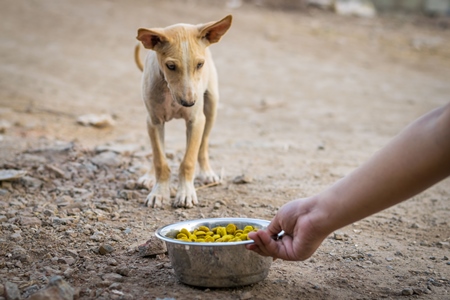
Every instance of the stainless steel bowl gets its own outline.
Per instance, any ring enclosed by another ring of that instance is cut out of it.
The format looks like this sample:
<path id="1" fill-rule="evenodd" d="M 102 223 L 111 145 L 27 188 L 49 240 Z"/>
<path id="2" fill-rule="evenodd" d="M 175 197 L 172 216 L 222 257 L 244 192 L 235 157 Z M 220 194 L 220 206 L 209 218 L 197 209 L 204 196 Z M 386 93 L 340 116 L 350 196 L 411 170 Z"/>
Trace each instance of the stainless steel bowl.
<path id="1" fill-rule="evenodd" d="M 157 230 L 156 236 L 165 241 L 173 269 L 178 280 L 189 285 L 205 287 L 231 287 L 247 285 L 255 283 L 265 279 L 267 275 L 272 262 L 272 257 L 264 257 L 246 249 L 245 244 L 253 243 L 252 240 L 237 242 L 200 243 L 190 242 L 186 242 L 174 239 L 177 233 L 183 228 L 192 231 L 202 225 L 212 228 L 218 226 L 225 226 L 231 223 L 235 224 L 238 228 L 243 228 L 249 224 L 259 229 L 265 229 L 270 221 L 256 219 L 240 218 L 211 218 L 186 221 L 165 226 Z"/>

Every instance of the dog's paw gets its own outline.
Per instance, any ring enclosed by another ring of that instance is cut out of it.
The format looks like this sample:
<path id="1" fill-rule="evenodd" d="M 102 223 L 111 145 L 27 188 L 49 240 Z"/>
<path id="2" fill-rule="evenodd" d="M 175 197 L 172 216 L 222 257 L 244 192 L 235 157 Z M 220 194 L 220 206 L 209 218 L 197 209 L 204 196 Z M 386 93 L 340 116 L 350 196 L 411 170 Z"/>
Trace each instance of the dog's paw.
<path id="1" fill-rule="evenodd" d="M 142 187 L 144 187 L 148 189 L 151 189 L 154 184 L 154 177 L 148 174 L 145 174 L 138 179 L 137 184 Z"/>
<path id="2" fill-rule="evenodd" d="M 157 184 L 155 185 L 154 185 L 152 190 L 149 194 L 144 202 L 145 206 L 154 208 L 161 207 L 162 205 L 165 201 L 169 201 L 170 197 L 170 192 L 169 185 L 167 184 Z"/>
<path id="3" fill-rule="evenodd" d="M 173 207 L 177 207 L 192 208 L 193 206 L 198 204 L 198 201 L 196 191 L 194 185 L 191 183 L 187 183 L 185 184 L 180 184 L 174 201 L 173 203 Z"/>
<path id="4" fill-rule="evenodd" d="M 200 171 L 198 176 L 197 177 L 200 182 L 204 184 L 217 183 L 221 181 L 221 180 L 220 176 L 216 175 L 213 170 L 204 170 Z"/>

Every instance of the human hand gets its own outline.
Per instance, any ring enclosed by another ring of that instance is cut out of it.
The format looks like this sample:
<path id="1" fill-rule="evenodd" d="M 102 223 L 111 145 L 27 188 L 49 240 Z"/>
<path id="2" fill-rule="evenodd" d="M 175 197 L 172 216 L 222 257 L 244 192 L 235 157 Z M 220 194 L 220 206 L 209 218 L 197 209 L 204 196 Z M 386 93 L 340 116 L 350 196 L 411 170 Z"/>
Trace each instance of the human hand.
<path id="1" fill-rule="evenodd" d="M 254 244 L 250 244 L 246 245 L 247 249 L 254 251 L 260 255 L 295 261 L 308 259 L 314 253 L 328 234 L 320 229 L 322 228 L 315 223 L 321 213 L 317 206 L 317 199 L 313 197 L 309 198 L 294 200 L 281 207 L 277 214 L 268 226 L 266 230 L 261 230 L 249 233 L 249 238 L 254 240 Z M 281 233 L 279 232 L 284 231 L 282 238 L 275 240 L 271 237 Z"/>

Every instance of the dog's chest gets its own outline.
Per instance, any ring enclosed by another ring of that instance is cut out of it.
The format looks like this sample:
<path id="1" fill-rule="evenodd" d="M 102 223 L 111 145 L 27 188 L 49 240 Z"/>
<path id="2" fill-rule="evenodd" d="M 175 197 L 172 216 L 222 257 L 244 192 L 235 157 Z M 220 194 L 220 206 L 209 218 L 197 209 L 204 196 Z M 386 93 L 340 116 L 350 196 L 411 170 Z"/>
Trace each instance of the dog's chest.
<path id="1" fill-rule="evenodd" d="M 170 93 L 165 93 L 163 102 L 159 104 L 154 106 L 153 109 L 154 115 L 162 121 L 167 122 L 173 119 L 177 119 L 181 118 L 186 119 L 188 118 L 189 112 L 188 113 L 189 108 L 184 107 L 176 102 L 172 97 Z"/>

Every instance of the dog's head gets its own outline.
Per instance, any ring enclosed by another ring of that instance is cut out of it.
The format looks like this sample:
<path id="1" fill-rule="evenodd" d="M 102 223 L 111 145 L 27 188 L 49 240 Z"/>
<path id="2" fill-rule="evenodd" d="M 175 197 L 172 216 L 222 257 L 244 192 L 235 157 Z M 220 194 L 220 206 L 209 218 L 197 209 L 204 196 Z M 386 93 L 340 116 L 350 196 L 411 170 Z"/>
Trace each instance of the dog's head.
<path id="1" fill-rule="evenodd" d="M 137 39 L 142 42 L 143 46 L 148 49 L 156 51 L 160 69 L 175 100 L 180 104 L 184 106 L 189 107 L 194 105 L 198 95 L 200 85 L 203 77 L 204 65 L 208 63 L 206 60 L 206 49 L 210 44 L 217 43 L 230 27 L 233 17 L 229 15 L 220 21 L 197 25 L 178 24 L 164 28 L 154 28 L 150 29 L 142 28 L 138 29 Z"/>

